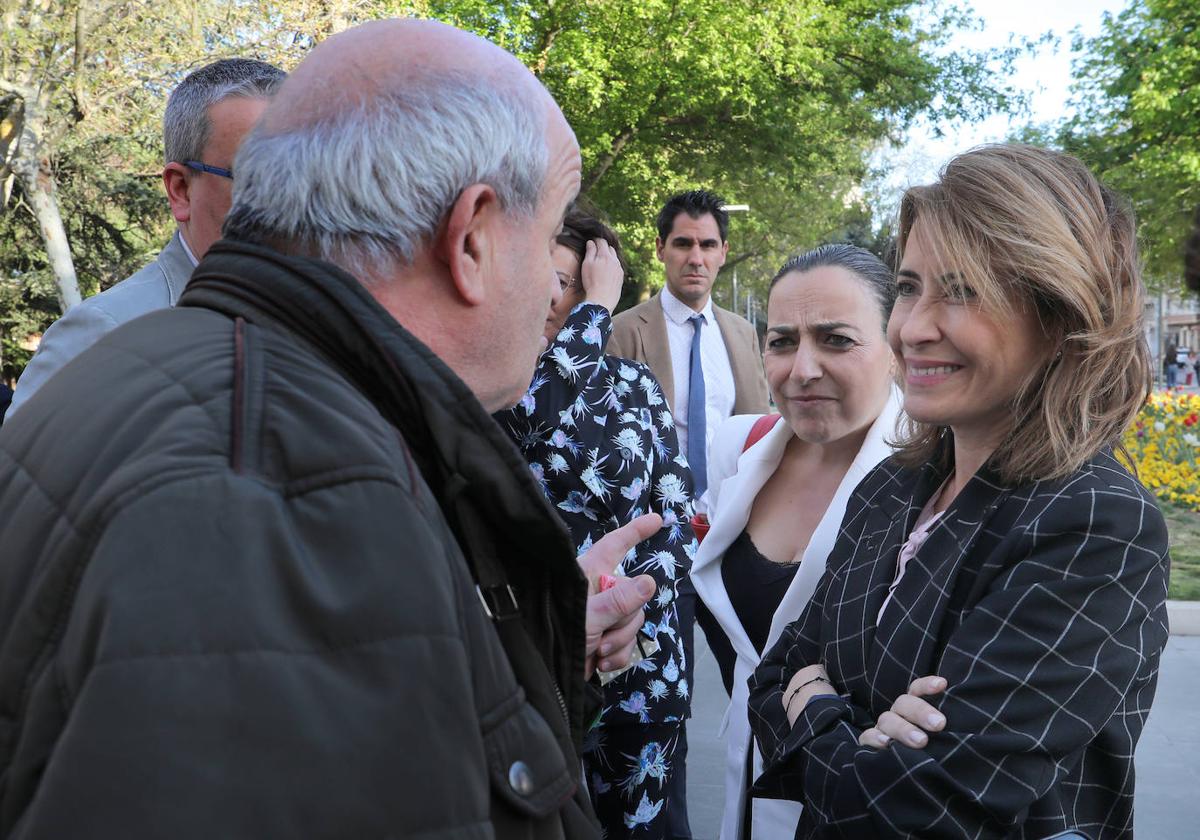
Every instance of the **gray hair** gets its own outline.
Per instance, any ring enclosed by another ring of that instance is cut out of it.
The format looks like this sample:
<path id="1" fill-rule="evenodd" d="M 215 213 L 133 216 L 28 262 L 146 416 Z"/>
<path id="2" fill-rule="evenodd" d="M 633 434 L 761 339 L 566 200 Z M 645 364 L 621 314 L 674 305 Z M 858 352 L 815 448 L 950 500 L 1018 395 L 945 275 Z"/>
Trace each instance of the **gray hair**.
<path id="1" fill-rule="evenodd" d="M 821 267 L 840 267 L 855 275 L 866 285 L 878 303 L 881 313 L 883 326 L 885 330 L 896 298 L 896 291 L 893 272 L 877 256 L 863 248 L 848 244 L 826 244 L 817 248 L 789 258 L 769 283 L 768 295 L 782 277 L 794 272 L 801 273 Z"/>
<path id="2" fill-rule="evenodd" d="M 308 123 L 270 133 L 259 125 L 242 144 L 236 158 L 233 206 L 225 221 L 224 236 L 307 254 L 337 264 L 365 282 L 391 266 L 409 264 L 423 243 L 428 242 L 464 188 L 480 182 L 492 186 L 504 211 L 533 215 L 538 205 L 548 161 L 544 113 L 519 91 L 480 83 L 479 79 L 455 72 L 427 72 L 408 80 L 404 85 L 366 95 Z"/>
<path id="3" fill-rule="evenodd" d="M 207 111 L 211 106 L 228 98 L 270 98 L 286 77 L 286 73 L 270 64 L 253 59 L 232 58 L 215 61 L 188 74 L 169 96 L 163 119 L 164 141 L 164 155 L 166 163 L 200 159 L 211 134 L 212 125 Z"/>

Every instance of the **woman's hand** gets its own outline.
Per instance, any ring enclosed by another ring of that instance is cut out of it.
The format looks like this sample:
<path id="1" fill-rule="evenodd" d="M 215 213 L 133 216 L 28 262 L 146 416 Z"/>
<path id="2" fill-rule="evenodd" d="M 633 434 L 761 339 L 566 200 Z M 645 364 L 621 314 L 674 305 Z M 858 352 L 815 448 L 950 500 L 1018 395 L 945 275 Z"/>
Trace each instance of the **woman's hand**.
<path id="1" fill-rule="evenodd" d="M 781 701 L 790 725 L 794 726 L 795 721 L 809 700 L 816 695 L 831 695 L 836 696 L 837 692 L 828 678 L 827 672 L 821 663 L 800 669 L 791 679 L 784 691 Z"/>
<path id="2" fill-rule="evenodd" d="M 942 731 L 946 724 L 945 716 L 922 698 L 940 693 L 947 688 L 947 680 L 938 676 L 926 676 L 912 682 L 907 693 L 897 698 L 890 710 L 880 715 L 875 727 L 865 730 L 859 738 L 860 745 L 880 749 L 887 747 L 894 739 L 912 748 L 924 748 L 928 742 L 927 733 Z"/>
<path id="3" fill-rule="evenodd" d="M 606 307 L 610 313 L 614 311 L 620 299 L 623 277 L 623 270 L 614 249 L 603 239 L 594 239 L 587 242 L 585 255 L 581 267 L 581 279 L 586 301 Z"/>

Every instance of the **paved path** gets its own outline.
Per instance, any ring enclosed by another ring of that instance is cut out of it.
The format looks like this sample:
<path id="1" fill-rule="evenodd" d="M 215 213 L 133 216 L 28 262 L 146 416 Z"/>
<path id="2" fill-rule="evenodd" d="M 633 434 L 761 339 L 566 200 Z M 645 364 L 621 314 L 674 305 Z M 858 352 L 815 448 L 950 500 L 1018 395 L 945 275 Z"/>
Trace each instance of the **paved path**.
<path id="1" fill-rule="evenodd" d="M 1172 636 L 1168 643 L 1151 718 L 1141 738 L 1136 759 L 1137 780 L 1136 840 L 1195 840 L 1200 837 L 1200 637 Z M 716 840 L 719 829 L 723 799 L 723 745 L 715 736 L 727 703 L 715 661 L 704 643 L 702 633 L 697 633 L 698 660 L 695 681 L 699 689 L 693 702 L 693 718 L 689 725 L 688 792 L 690 820 L 695 840 Z"/>

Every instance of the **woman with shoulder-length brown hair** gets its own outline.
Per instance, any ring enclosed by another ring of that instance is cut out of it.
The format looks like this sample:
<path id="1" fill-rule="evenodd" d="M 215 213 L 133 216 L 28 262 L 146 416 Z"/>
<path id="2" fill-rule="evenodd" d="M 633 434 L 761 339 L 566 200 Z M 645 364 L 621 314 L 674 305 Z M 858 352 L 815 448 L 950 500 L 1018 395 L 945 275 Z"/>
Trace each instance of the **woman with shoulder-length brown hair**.
<path id="1" fill-rule="evenodd" d="M 950 161 L 936 184 L 911 189 L 902 200 L 896 302 L 887 332 L 901 369 L 908 426 L 894 454 L 865 478 L 854 493 L 824 577 L 803 616 L 788 628 L 751 679 L 750 718 L 765 761 L 755 795 L 799 800 L 805 805 L 797 837 L 968 837 L 973 838 L 1130 837 L 1133 829 L 1133 753 L 1153 697 L 1159 658 L 1166 639 L 1167 542 L 1164 521 L 1152 498 L 1114 456 L 1113 447 L 1150 392 L 1151 369 L 1142 331 L 1142 291 L 1132 214 L 1079 161 L 1060 153 L 1016 144 L 977 148 Z"/>

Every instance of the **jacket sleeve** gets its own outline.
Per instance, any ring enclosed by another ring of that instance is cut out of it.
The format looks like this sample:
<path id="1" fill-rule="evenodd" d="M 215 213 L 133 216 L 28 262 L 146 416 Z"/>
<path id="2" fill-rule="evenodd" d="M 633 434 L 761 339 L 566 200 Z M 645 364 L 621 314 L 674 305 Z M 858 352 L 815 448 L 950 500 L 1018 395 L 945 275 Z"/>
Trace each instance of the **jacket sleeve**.
<path id="1" fill-rule="evenodd" d="M 645 360 L 637 351 L 635 322 L 637 317 L 632 310 L 626 310 L 613 316 L 613 325 L 612 334 L 609 340 L 607 350 L 608 354 L 624 358 L 644 362 Z"/>
<path id="2" fill-rule="evenodd" d="M 601 362 L 612 331 L 612 322 L 608 310 L 603 306 L 585 301 L 574 308 L 565 321 L 561 330 L 540 357 L 536 368 L 533 382 L 524 400 L 512 411 L 530 413 L 529 407 L 536 403 L 538 415 L 556 422 L 560 412 L 570 407 L 582 394 Z"/>
<path id="3" fill-rule="evenodd" d="M 638 559 L 634 568 L 627 568 L 627 572 L 633 574 L 647 573 L 660 578 L 659 610 L 674 599 L 676 582 L 689 572 L 694 551 L 694 534 L 689 523 L 693 507 L 693 481 L 690 470 L 679 463 L 679 448 L 675 425 L 667 422 L 664 400 L 663 408 L 657 416 L 652 415 L 654 450 L 650 475 L 649 512 L 656 512 L 663 516 L 664 527 L 636 548 Z M 640 378 L 649 380 L 661 394 L 657 381 L 646 365 L 638 364 Z M 670 600 L 665 600 L 664 589 L 670 592 Z M 652 614 L 648 611 L 646 621 L 653 621 Z M 653 600 L 647 610 L 655 606 Z"/>
<path id="4" fill-rule="evenodd" d="M 39 717 L 26 721 L 23 754 L 6 770 L 5 811 L 11 813 L 19 789 L 29 792 L 29 803 L 11 837 L 208 837 L 461 836 L 490 835 L 488 753 L 487 726 L 511 739 L 523 724 L 504 723 L 520 696 L 480 709 L 477 675 L 508 667 L 504 656 L 480 647 L 485 620 L 467 614 L 478 610 L 436 517 L 421 509 L 410 490 L 380 479 L 314 484 L 286 500 L 253 480 L 220 479 L 179 481 L 127 507 L 106 527 L 86 566 L 58 655 L 34 690 Z"/>
<path id="5" fill-rule="evenodd" d="M 774 767 L 766 787 L 799 789 L 823 837 L 918 836 L 929 838 L 1007 838 L 1028 808 L 1075 767 L 1082 751 L 1134 694 L 1145 708 L 1152 696 L 1157 660 L 1165 643 L 1166 531 L 1160 512 L 1144 497 L 1092 489 L 1075 495 L 1063 494 L 1027 526 L 1003 542 L 994 561 L 1006 568 L 947 640 L 940 673 L 949 686 L 938 704 L 948 720 L 945 731 L 933 734 L 923 751 L 895 744 L 881 751 L 857 746 L 858 734 L 873 723 L 841 698 L 815 698 L 806 707 L 789 733 L 767 709 L 755 728 Z M 756 707 L 765 709 L 776 685 L 819 652 L 818 596 L 796 628 L 791 627 L 757 675 Z"/>
<path id="6" fill-rule="evenodd" d="M 59 370 L 78 355 L 90 347 L 106 334 L 117 326 L 117 322 L 101 307 L 86 300 L 69 310 L 46 330 L 35 354 L 20 377 L 5 418 L 10 420 L 19 408 Z"/>
<path id="7" fill-rule="evenodd" d="M 755 794 L 770 798 L 797 798 L 803 779 L 796 777 L 796 766 L 803 757 L 808 709 L 820 703 L 830 703 L 836 710 L 840 719 L 863 728 L 871 725 L 869 714 L 843 698 L 818 697 L 811 701 L 804 714 L 797 718 L 795 729 L 789 724 L 782 702 L 783 694 L 796 671 L 822 661 L 821 633 L 824 608 L 832 578 L 828 569 L 799 618 L 785 627 L 776 643 L 765 655 L 749 679 L 748 711 L 751 728 L 764 758 L 764 772 L 755 783 Z M 834 556 L 847 556 L 835 549 Z"/>
<path id="8" fill-rule="evenodd" d="M 769 412 L 769 391 L 762 363 L 762 349 L 759 343 L 759 337 L 752 324 L 747 324 L 748 351 L 750 356 L 758 361 L 751 385 L 751 398 L 747 406 L 747 413 L 764 414 Z"/>

